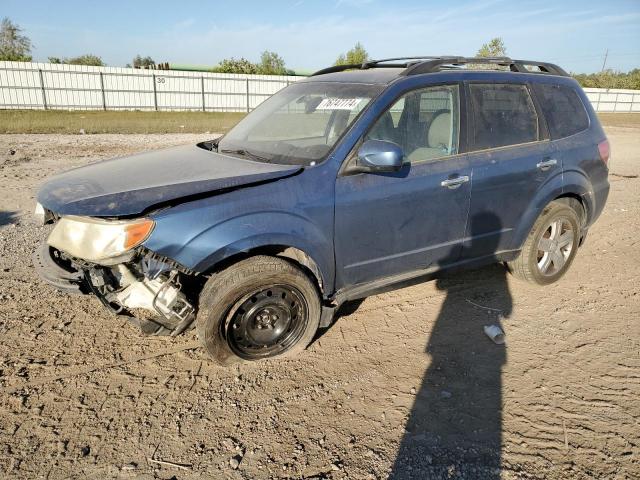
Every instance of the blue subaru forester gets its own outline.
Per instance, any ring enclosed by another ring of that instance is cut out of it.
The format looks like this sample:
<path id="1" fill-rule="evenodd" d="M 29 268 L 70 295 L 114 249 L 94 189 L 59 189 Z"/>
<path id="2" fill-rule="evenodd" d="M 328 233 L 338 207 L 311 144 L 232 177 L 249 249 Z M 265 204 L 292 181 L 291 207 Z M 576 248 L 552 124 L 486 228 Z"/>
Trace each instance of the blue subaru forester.
<path id="1" fill-rule="evenodd" d="M 436 271 L 502 261 L 514 275 L 541 285 L 553 283 L 565 273 L 607 200 L 609 144 L 592 106 L 577 83 L 555 64 L 501 58 L 419 57 L 389 59 L 325 69 L 276 93 L 222 138 L 198 144 L 111 160 L 69 171 L 48 181 L 39 191 L 36 212 L 53 227 L 46 241 L 34 254 L 34 263 L 44 280 L 63 290 L 94 294 L 111 311 L 127 317 L 145 333 L 177 335 L 194 326 L 206 351 L 220 365 L 298 353 L 311 342 L 319 327 L 327 327 L 341 303 L 433 276 Z"/>

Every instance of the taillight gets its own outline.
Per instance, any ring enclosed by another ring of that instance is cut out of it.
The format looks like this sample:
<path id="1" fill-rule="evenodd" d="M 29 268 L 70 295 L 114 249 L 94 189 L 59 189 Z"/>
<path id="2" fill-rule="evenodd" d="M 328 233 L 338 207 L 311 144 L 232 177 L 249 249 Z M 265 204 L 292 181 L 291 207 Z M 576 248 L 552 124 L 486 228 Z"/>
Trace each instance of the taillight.
<path id="1" fill-rule="evenodd" d="M 598 144 L 598 148 L 601 160 L 607 165 L 610 157 L 610 146 L 608 140 L 604 139 L 606 140 L 603 141 Z"/>

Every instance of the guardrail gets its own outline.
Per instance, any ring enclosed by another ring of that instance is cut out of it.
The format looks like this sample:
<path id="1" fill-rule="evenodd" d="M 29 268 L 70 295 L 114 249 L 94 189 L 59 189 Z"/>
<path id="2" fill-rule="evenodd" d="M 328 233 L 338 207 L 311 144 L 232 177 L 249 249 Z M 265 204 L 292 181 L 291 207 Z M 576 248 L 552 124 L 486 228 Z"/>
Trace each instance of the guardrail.
<path id="1" fill-rule="evenodd" d="M 282 88 L 304 77 L 230 74 L 135 69 L 115 67 L 96 67 L 58 64 L 17 62 L 0 62 L 0 109 L 148 110 L 153 111 L 189 110 L 243 112 L 251 111 L 264 100 Z M 586 88 L 585 91 L 596 111 L 609 112 L 640 112 L 640 90 Z"/>

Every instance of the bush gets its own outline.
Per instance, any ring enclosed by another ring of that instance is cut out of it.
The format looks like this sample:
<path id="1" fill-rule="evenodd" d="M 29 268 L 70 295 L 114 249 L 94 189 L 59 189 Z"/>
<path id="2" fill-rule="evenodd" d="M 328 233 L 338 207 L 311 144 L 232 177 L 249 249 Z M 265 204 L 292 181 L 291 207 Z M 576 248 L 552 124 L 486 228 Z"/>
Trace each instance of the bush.
<path id="1" fill-rule="evenodd" d="M 76 57 L 70 58 L 48 57 L 49 63 L 58 64 L 83 65 L 94 66 L 105 66 L 101 58 L 95 55 L 90 54 L 86 54 Z"/>
<path id="2" fill-rule="evenodd" d="M 265 50 L 261 55 L 260 63 L 255 64 L 244 58 L 235 59 L 234 57 L 222 60 L 217 67 L 213 69 L 214 72 L 225 73 L 248 74 L 279 75 L 286 75 L 290 72 L 286 67 L 284 59 L 275 52 Z"/>
<path id="3" fill-rule="evenodd" d="M 582 87 L 587 88 L 627 89 L 636 89 L 640 90 L 640 69 L 636 68 L 627 73 L 608 70 L 591 74 L 571 74 L 579 82 Z"/>
<path id="4" fill-rule="evenodd" d="M 224 73 L 249 74 L 258 74 L 258 69 L 256 65 L 244 58 L 235 59 L 233 56 L 232 58 L 223 60 L 219 64 L 214 70 L 215 72 Z"/>

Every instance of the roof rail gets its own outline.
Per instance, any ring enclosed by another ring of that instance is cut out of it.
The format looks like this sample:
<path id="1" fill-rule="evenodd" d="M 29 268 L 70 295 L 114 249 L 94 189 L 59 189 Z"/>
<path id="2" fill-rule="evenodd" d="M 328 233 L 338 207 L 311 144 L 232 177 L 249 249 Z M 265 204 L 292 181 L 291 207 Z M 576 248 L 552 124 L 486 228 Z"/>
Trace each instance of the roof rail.
<path id="1" fill-rule="evenodd" d="M 527 73 L 539 73 L 563 76 L 570 76 L 567 72 L 559 66 L 550 63 L 526 60 L 514 60 L 508 57 L 459 57 L 454 59 L 448 58 L 429 60 L 408 66 L 401 75 L 407 76 L 425 73 L 432 73 L 440 71 L 441 67 L 448 65 L 456 67 L 471 64 L 487 64 L 508 67 L 512 72 Z M 536 67 L 538 71 L 528 69 L 527 66 L 532 67 Z"/>
<path id="2" fill-rule="evenodd" d="M 433 73 L 470 64 L 486 64 L 507 67 L 513 72 L 548 74 L 562 76 L 570 76 L 565 70 L 552 63 L 524 60 L 514 60 L 508 57 L 471 57 L 449 56 L 416 56 L 414 57 L 399 57 L 369 61 L 359 64 L 340 65 L 326 68 L 313 73 L 312 76 L 354 69 L 385 68 L 404 68 L 401 76 L 406 76 L 429 73 Z M 526 67 L 534 67 L 538 70 L 532 70 Z"/>
<path id="3" fill-rule="evenodd" d="M 460 58 L 453 56 L 411 56 L 407 57 L 398 57 L 374 60 L 369 60 L 361 64 L 351 64 L 337 65 L 325 68 L 315 72 L 311 76 L 320 75 L 348 70 L 357 69 L 382 68 L 406 68 L 411 65 L 422 62 L 428 59 L 431 60 L 438 60 Z M 398 63 L 398 61 L 404 61 L 404 62 Z M 396 62 L 394 63 L 387 63 L 389 62 Z"/>

